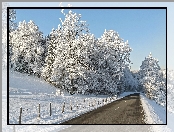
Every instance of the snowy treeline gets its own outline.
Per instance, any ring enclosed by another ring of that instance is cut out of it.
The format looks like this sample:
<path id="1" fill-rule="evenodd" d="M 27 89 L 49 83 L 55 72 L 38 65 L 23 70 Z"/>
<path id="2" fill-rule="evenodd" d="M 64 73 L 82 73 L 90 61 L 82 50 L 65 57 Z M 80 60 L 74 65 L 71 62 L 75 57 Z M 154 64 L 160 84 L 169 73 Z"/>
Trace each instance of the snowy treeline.
<path id="1" fill-rule="evenodd" d="M 44 78 L 45 80 L 59 88 L 68 90 L 71 94 L 75 91 L 84 94 L 91 93 L 95 93 L 100 94 L 101 92 L 106 94 L 120 91 L 125 92 L 122 90 L 121 79 L 124 75 L 124 69 L 129 65 L 130 61 L 130 55 L 131 49 L 128 43 L 129 42 L 125 42 L 120 38 L 118 33 L 112 30 L 105 31 L 101 37 L 102 38 L 95 38 L 95 36 L 89 32 L 88 26 L 86 22 L 81 20 L 81 15 L 70 11 L 66 14 L 62 12 L 65 16 L 64 20 L 60 19 L 61 23 L 57 29 L 52 29 L 52 32 L 48 36 L 44 38 L 42 33 L 39 29 L 37 25 L 32 21 L 28 22 L 20 22 L 16 30 L 10 32 L 9 55 L 10 61 L 9 59 L 10 68 L 20 72 L 24 72 L 30 74 L 36 74 Z"/>
<path id="2" fill-rule="evenodd" d="M 94 94 L 115 94 L 127 91 L 144 91 L 147 96 L 148 97 L 157 101 L 165 104 L 166 92 L 166 76 L 165 70 L 161 70 L 157 60 L 150 55 L 143 61 L 139 71 L 131 71 L 130 66 L 130 54 L 132 50 L 128 43 L 128 41 L 124 42 L 116 31 L 112 30 L 105 30 L 103 34 L 100 38 L 95 38 L 94 34 L 90 34 L 89 26 L 86 22 L 81 20 L 81 14 L 77 14 L 71 11 L 65 13 L 61 10 L 65 17 L 64 21 L 60 18 L 61 24 L 59 24 L 57 29 L 53 29 L 48 36 L 44 37 L 38 26 L 33 21 L 25 22 L 26 21 L 20 22 L 17 28 L 10 31 L 9 52 L 9 67 L 14 70 L 24 73 L 33 74 L 38 76 L 57 87 L 68 91 L 73 95 L 75 91 L 82 94 L 96 93 Z"/>
<path id="3" fill-rule="evenodd" d="M 125 91 L 141 91 L 142 89 L 141 85 L 140 87 L 139 78 L 140 78 L 139 75 L 139 71 L 131 71 L 129 67 L 126 67 L 124 70 L 124 77 L 123 75 L 122 79 L 125 89 Z"/>

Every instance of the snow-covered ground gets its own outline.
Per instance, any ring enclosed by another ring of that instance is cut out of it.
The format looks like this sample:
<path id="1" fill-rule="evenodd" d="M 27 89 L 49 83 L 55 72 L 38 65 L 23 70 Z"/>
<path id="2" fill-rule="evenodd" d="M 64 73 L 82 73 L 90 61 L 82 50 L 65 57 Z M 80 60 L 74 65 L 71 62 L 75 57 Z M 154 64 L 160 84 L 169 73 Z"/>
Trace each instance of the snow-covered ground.
<path id="1" fill-rule="evenodd" d="M 56 89 L 48 84 L 42 80 L 37 78 L 14 72 L 10 74 L 10 78 L 9 83 L 10 89 L 9 93 L 10 97 L 9 104 L 10 116 L 9 114 L 11 124 L 18 124 L 19 112 L 21 105 L 23 109 L 22 114 L 22 124 L 39 124 L 59 123 L 66 120 L 70 118 L 74 118 L 76 116 L 100 106 L 105 104 L 98 104 L 98 100 L 100 103 L 104 99 L 106 99 L 106 96 L 85 96 L 75 95 L 71 96 L 68 94 L 60 95 L 56 96 Z M 71 125 L 48 125 L 44 126 L 34 125 L 30 125 L 24 126 L 26 125 L 18 126 L 13 127 L 15 125 L 7 126 L 7 85 L 7 76 L 6 71 L 3 71 L 2 78 L 2 119 L 2 132 L 10 132 L 14 130 L 14 129 L 18 132 L 36 131 L 45 132 L 50 132 L 57 131 L 70 126 Z M 143 107 L 145 111 L 148 123 L 152 123 L 157 124 L 155 123 L 164 124 L 166 119 L 165 114 L 165 108 L 148 99 L 141 94 L 141 99 Z M 153 132 L 158 131 L 160 132 L 165 131 L 170 131 L 174 130 L 173 126 L 171 122 L 174 118 L 173 108 L 168 109 L 168 118 L 167 126 L 151 126 Z M 41 118 L 38 118 L 38 106 L 39 102 L 41 105 Z M 49 103 L 52 102 L 52 116 L 49 115 Z M 132 94 L 128 92 L 123 94 L 118 98 L 121 98 L 127 95 Z M 65 101 L 65 111 L 66 112 L 62 113 L 62 106 Z M 70 99 L 72 106 L 73 110 L 71 112 L 70 105 Z M 91 106 L 92 102 L 98 105 Z M 173 96 L 169 96 L 171 99 Z M 173 89 L 173 84 L 172 87 Z M 85 98 L 85 103 L 84 101 Z M 90 107 L 89 105 L 90 102 Z"/>
<path id="2" fill-rule="evenodd" d="M 154 132 L 174 132 L 174 124 L 173 126 L 174 118 L 174 70 L 168 70 L 167 73 L 167 125 L 151 125 L 151 130 Z M 159 121 L 163 121 L 164 119 L 164 118 L 162 115 L 161 117 L 160 111 L 163 111 L 161 108 L 159 112 L 159 108 L 158 110 L 159 107 L 155 104 L 156 105 L 153 105 L 150 103 L 151 101 L 148 103 L 152 105 L 152 108 L 150 105 L 149 107 L 151 107 L 148 111 L 146 109 L 146 112 L 149 112 L 149 116 L 156 117 L 155 119 L 154 117 L 154 120 Z M 148 100 L 149 99 L 145 100 L 148 101 Z M 154 111 L 155 113 L 155 114 L 153 113 Z M 148 108 L 148 104 L 147 106 Z M 158 120 L 159 119 L 161 120 Z"/>
<path id="3" fill-rule="evenodd" d="M 43 126 L 37 125 L 23 125 L 19 126 L 18 124 L 18 126 L 12 125 L 7 125 L 7 74 L 6 70 L 3 70 L 2 73 L 2 132 L 36 132 L 34 131 L 43 132 L 53 132 L 61 130 L 65 128 L 70 127 L 70 125 L 64 126 L 66 125 L 44 125 L 46 126 L 42 125 Z"/>
<path id="4" fill-rule="evenodd" d="M 108 96 L 99 96 L 91 95 L 87 96 L 81 95 L 71 95 L 65 92 L 61 95 L 56 95 L 56 88 L 52 86 L 40 79 L 23 74 L 15 72 L 11 73 L 10 71 L 9 80 L 9 123 L 12 124 L 19 124 L 20 107 L 22 107 L 22 116 L 21 120 L 22 124 L 58 124 L 65 121 L 66 120 L 73 118 L 81 114 L 92 110 L 102 106 L 108 103 L 113 100 L 107 99 L 109 101 L 105 102 L 105 101 L 107 97 Z M 39 103 L 40 105 L 40 118 L 38 117 L 39 111 Z M 64 112 L 62 113 L 64 102 L 65 104 Z M 51 117 L 50 114 L 50 102 L 51 104 Z M 130 93 L 126 93 L 123 95 L 127 95 Z M 114 100 L 118 98 L 115 97 Z M 104 103 L 103 101 L 104 98 Z M 71 109 L 72 106 L 72 111 Z"/>
<path id="5" fill-rule="evenodd" d="M 166 124 L 166 107 L 164 107 L 158 104 L 154 101 L 149 99 L 142 94 L 140 95 L 141 99 L 141 102 L 145 113 L 146 119 L 146 123 L 149 124 Z"/>

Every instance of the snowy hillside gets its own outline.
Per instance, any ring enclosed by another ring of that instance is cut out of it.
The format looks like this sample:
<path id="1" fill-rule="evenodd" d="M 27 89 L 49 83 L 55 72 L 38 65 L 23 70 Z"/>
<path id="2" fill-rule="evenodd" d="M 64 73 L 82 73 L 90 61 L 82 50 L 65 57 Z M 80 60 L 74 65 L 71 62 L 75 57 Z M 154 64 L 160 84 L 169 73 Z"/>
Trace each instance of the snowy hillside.
<path id="1" fill-rule="evenodd" d="M 42 132 L 48 132 L 52 131 L 52 132 L 60 130 L 66 128 L 71 126 L 58 125 L 60 126 L 51 126 L 53 125 L 49 126 L 50 125 L 44 126 L 39 126 L 35 125 L 29 126 L 31 125 L 25 126 L 12 126 L 14 125 L 9 126 L 9 124 L 7 127 L 7 74 L 6 70 L 3 70 L 2 73 L 2 83 L 3 81 L 2 86 L 2 132 L 11 132 L 15 130 L 17 132 L 33 132 L 37 131 Z M 21 78 L 17 81 L 24 79 L 24 80 L 27 78 L 22 75 L 23 76 L 16 76 L 16 79 L 19 78 Z M 46 83 L 43 83 L 42 87 L 43 86 L 47 85 L 48 86 Z M 28 88 L 24 85 L 23 86 L 24 88 Z M 15 75 L 14 77 L 11 73 L 11 75 L 15 78 Z M 52 88 L 49 85 L 50 89 Z M 24 83 L 23 84 L 27 83 L 26 82 Z M 30 81 L 26 81 L 28 82 Z M 33 82 L 32 84 L 34 84 Z M 39 84 L 38 82 L 37 84 Z"/>
<path id="2" fill-rule="evenodd" d="M 44 93 L 51 94 L 56 92 L 56 91 L 55 87 L 54 87 L 50 85 L 46 82 L 33 76 L 29 76 L 26 74 L 22 74 L 18 72 L 14 72 L 10 71 L 9 78 L 9 88 L 10 86 L 9 91 L 10 89 L 9 94 L 12 95 L 21 95 L 25 94 L 26 95 L 37 94 Z"/>
<path id="3" fill-rule="evenodd" d="M 61 95 L 57 95 L 56 90 L 57 89 L 53 87 L 48 84 L 42 80 L 35 77 L 28 76 L 25 74 L 23 74 L 15 72 L 10 72 L 9 85 L 9 120 L 10 124 L 17 124 L 19 123 L 20 107 L 22 107 L 22 118 L 21 120 L 22 124 L 49 124 L 60 123 L 68 119 L 73 118 L 79 115 L 88 111 L 90 111 L 98 107 L 100 107 L 110 102 L 108 98 L 108 102 L 102 102 L 104 101 L 102 100 L 107 98 L 107 96 L 98 96 L 92 95 L 88 96 L 80 95 L 71 95 L 65 92 Z M 39 113 L 39 103 L 40 105 L 40 118 L 38 117 Z M 51 117 L 50 114 L 50 101 L 51 103 Z M 63 108 L 64 106 L 64 110 L 63 112 Z"/>

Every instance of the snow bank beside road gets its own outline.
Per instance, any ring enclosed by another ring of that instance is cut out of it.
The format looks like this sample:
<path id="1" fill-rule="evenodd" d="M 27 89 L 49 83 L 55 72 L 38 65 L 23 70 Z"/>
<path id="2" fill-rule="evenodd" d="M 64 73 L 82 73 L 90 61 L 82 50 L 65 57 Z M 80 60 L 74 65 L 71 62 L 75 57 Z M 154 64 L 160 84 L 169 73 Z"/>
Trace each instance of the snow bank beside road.
<path id="1" fill-rule="evenodd" d="M 161 106 L 156 103 L 155 102 L 155 101 L 149 99 L 142 94 L 141 93 L 140 97 L 142 104 L 145 114 L 146 118 L 146 123 L 149 124 L 166 124 L 166 107 Z"/>

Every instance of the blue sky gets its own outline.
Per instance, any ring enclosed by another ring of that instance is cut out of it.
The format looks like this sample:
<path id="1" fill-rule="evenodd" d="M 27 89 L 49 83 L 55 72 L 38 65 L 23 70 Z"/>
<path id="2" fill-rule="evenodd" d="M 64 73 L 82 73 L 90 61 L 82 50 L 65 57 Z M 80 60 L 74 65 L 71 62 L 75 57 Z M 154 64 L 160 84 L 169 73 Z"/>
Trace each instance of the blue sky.
<path id="1" fill-rule="evenodd" d="M 161 68 L 166 68 L 166 14 L 165 10 L 159 9 L 120 9 L 73 9 L 73 11 L 82 15 L 81 21 L 82 20 L 86 21 L 89 25 L 90 32 L 94 34 L 98 39 L 102 35 L 105 29 L 110 30 L 114 30 L 118 32 L 121 38 L 129 41 L 130 46 L 133 50 L 130 58 L 133 63 L 131 66 L 132 70 L 138 70 L 142 62 L 149 53 L 152 52 L 153 57 L 158 58 Z M 57 27 L 60 22 L 59 18 L 65 19 L 63 15 L 60 11 L 60 9 L 35 10 L 31 9 L 24 10 L 24 9 L 17 10 L 17 22 L 25 20 L 27 21 L 32 20 L 37 24 L 42 32 L 46 35 L 50 33 L 52 29 Z M 69 10 L 65 10 L 66 13 Z"/>

